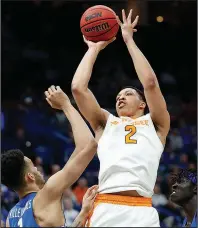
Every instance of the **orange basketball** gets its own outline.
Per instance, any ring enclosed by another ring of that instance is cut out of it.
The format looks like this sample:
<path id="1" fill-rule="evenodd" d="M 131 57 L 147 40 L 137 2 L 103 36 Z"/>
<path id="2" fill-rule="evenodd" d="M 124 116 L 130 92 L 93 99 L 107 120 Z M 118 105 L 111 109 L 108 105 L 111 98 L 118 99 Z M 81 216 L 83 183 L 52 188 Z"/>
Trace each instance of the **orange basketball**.
<path id="1" fill-rule="evenodd" d="M 88 40 L 96 42 L 101 41 L 106 41 L 111 39 L 116 36 L 117 32 L 118 32 L 119 26 L 116 19 L 116 15 L 114 11 L 110 8 L 103 5 L 97 5 L 92 7 L 91 7 L 85 11 L 81 18 L 80 23 L 81 32 L 86 38 Z"/>

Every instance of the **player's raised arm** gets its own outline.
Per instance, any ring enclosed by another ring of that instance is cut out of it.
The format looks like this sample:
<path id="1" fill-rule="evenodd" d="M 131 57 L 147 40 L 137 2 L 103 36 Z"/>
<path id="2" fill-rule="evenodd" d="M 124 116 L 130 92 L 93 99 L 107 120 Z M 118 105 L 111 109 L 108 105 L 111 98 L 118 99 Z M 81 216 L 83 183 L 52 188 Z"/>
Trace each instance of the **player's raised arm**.
<path id="1" fill-rule="evenodd" d="M 76 148 L 66 165 L 63 168 L 63 169 L 51 177 L 49 179 L 43 188 L 38 193 L 38 197 L 36 197 L 39 202 L 39 207 L 45 206 L 46 202 L 50 203 L 60 198 L 61 198 L 63 191 L 74 183 L 78 179 L 94 156 L 97 148 L 97 144 L 91 133 L 89 129 L 80 115 L 76 110 L 71 104 L 67 95 L 59 88 L 61 87 L 56 87 L 52 86 L 45 92 L 47 101 L 53 108 L 58 109 L 62 109 L 66 115 L 72 126 L 72 128 L 76 145 Z"/>
<path id="2" fill-rule="evenodd" d="M 138 15 L 132 23 L 131 19 L 132 15 L 132 9 L 127 18 L 123 9 L 122 14 L 123 24 L 117 17 L 119 23 L 121 27 L 122 35 L 132 59 L 139 79 L 143 86 L 146 99 L 151 116 L 152 119 L 158 129 L 159 132 L 162 136 L 162 138 L 166 138 L 170 127 L 170 118 L 164 98 L 161 92 L 157 78 L 152 68 L 147 60 L 135 43 L 133 39 L 133 35 L 134 31 L 136 31 L 135 27 L 137 24 L 139 16 Z"/>
<path id="3" fill-rule="evenodd" d="M 94 130 L 95 130 L 102 125 L 105 125 L 108 117 L 108 112 L 101 109 L 98 103 L 93 94 L 88 88 L 88 84 L 92 73 L 93 67 L 93 66 L 100 51 L 106 47 L 107 45 L 115 40 L 115 38 L 109 41 L 103 41 L 95 43 L 88 41 L 83 37 L 85 42 L 88 46 L 88 50 L 87 51 L 80 63 L 75 73 L 72 83 L 72 92 L 76 102 L 80 110 L 83 115 L 89 122 Z"/>

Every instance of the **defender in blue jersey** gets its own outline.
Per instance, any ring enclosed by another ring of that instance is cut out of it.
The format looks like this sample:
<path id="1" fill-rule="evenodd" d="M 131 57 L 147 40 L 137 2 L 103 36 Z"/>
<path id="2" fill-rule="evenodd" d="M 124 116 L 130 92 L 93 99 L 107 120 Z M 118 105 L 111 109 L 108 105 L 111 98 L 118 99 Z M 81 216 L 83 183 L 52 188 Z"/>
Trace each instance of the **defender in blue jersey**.
<path id="1" fill-rule="evenodd" d="M 47 102 L 51 105 L 52 108 L 63 110 L 69 121 L 72 127 L 76 147 L 69 160 L 62 170 L 50 177 L 46 183 L 45 182 L 42 174 L 37 169 L 29 158 L 25 157 L 20 150 L 9 150 L 1 155 L 1 179 L 3 184 L 17 192 L 20 200 L 10 211 L 6 223 L 6 227 L 61 227 L 65 226 L 65 220 L 62 208 L 62 204 L 61 200 L 64 190 L 72 185 L 80 176 L 94 156 L 97 148 L 97 144 L 85 122 L 83 120 L 80 115 L 71 104 L 68 97 L 59 87 L 51 86 L 45 93 Z M 97 190 L 97 186 L 94 186 L 89 189 L 85 195 L 82 210 L 74 222 L 73 227 L 83 226 L 86 221 L 89 211 L 93 205 L 94 198 Z"/>
<path id="2" fill-rule="evenodd" d="M 173 178 L 174 183 L 172 187 L 172 193 L 170 196 L 171 201 L 176 204 L 182 207 L 184 211 L 186 216 L 183 222 L 183 226 L 181 227 L 197 227 L 197 172 L 195 171 L 185 170 L 181 170 L 178 174 L 174 176 L 174 180 Z"/>

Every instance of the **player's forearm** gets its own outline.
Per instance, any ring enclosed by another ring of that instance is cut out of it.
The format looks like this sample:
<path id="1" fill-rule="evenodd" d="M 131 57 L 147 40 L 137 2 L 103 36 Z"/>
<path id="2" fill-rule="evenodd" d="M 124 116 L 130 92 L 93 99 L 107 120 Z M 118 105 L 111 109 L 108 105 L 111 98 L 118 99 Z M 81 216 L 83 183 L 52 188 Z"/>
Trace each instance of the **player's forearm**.
<path id="1" fill-rule="evenodd" d="M 71 125 L 75 143 L 76 145 L 76 151 L 79 151 L 85 148 L 85 147 L 89 142 L 91 137 L 92 139 L 93 137 L 93 136 L 87 125 L 79 113 L 71 104 L 72 103 L 68 104 L 66 103 L 63 107 L 63 111 L 69 121 Z"/>
<path id="2" fill-rule="evenodd" d="M 91 76 L 94 64 L 99 53 L 99 51 L 96 47 L 92 47 L 88 49 L 88 50 L 81 61 L 81 62 L 78 67 L 75 73 L 72 83 L 72 89 L 74 92 L 77 88 L 79 90 L 86 89 L 88 88 L 88 84 Z"/>
<path id="3" fill-rule="evenodd" d="M 78 216 L 77 216 L 75 220 L 71 226 L 72 227 L 85 227 L 85 225 L 88 215 L 89 214 L 83 211 L 81 211 Z"/>
<path id="4" fill-rule="evenodd" d="M 158 82 L 155 74 L 147 59 L 146 58 L 137 46 L 132 38 L 126 43 L 126 45 L 133 61 L 135 69 L 139 79 L 145 89 L 151 86 L 158 85 Z"/>

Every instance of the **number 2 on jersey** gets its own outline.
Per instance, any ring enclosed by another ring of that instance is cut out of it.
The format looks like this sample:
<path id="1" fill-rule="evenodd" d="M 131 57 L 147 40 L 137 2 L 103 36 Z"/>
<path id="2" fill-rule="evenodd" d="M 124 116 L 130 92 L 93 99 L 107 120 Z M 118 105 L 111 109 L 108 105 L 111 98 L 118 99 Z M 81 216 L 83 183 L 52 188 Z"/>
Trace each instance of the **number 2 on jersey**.
<path id="1" fill-rule="evenodd" d="M 125 131 L 130 131 L 125 137 L 125 143 L 128 144 L 137 144 L 137 140 L 133 139 L 132 140 L 132 136 L 136 133 L 136 127 L 133 125 L 128 125 L 126 126 L 125 127 Z"/>

